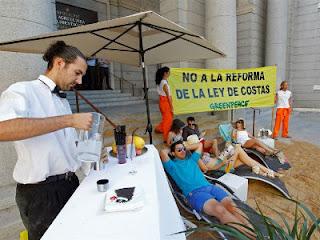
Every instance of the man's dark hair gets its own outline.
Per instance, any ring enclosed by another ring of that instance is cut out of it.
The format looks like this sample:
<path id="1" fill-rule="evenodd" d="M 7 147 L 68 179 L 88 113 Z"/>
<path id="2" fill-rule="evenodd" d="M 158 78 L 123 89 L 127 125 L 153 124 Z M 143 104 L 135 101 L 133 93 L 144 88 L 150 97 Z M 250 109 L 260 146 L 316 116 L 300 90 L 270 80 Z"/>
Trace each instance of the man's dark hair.
<path id="1" fill-rule="evenodd" d="M 187 118 L 187 121 L 195 121 L 195 118 L 191 116 Z"/>
<path id="2" fill-rule="evenodd" d="M 81 57 L 85 60 L 86 59 L 82 52 L 78 49 L 75 47 L 68 45 L 63 41 L 57 41 L 53 43 L 52 43 L 46 51 L 43 56 L 43 60 L 47 62 L 48 62 L 47 69 L 51 70 L 53 66 L 53 62 L 56 57 L 59 57 L 63 59 L 67 64 L 73 63 L 76 59 L 77 57 Z"/>
<path id="3" fill-rule="evenodd" d="M 173 152 L 175 151 L 175 146 L 179 144 L 183 144 L 183 141 L 181 140 L 179 140 L 175 142 L 170 145 L 170 151 Z"/>

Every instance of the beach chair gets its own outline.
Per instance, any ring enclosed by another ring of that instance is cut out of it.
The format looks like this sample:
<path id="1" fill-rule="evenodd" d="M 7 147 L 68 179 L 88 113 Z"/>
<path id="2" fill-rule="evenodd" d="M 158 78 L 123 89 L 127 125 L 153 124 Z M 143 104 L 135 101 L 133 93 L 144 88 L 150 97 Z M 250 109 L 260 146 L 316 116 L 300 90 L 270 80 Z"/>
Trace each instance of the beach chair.
<path id="1" fill-rule="evenodd" d="M 278 157 L 274 155 L 268 156 L 265 155 L 254 149 L 243 148 L 250 157 L 259 162 L 268 168 L 269 168 L 275 171 L 282 170 L 287 170 L 292 167 L 291 166 L 288 162 L 282 163 L 280 162 Z M 231 124 L 230 123 L 226 123 L 224 124 L 220 124 L 219 127 L 219 132 L 224 141 L 234 143 L 231 136 L 233 128 Z"/>
<path id="2" fill-rule="evenodd" d="M 261 215 L 259 214 L 253 209 L 248 205 L 240 200 L 235 194 L 234 196 L 234 191 L 226 185 L 216 179 L 209 179 L 210 184 L 215 184 L 220 186 L 228 192 L 232 197 L 238 208 L 242 210 L 247 216 L 250 222 L 255 223 L 255 227 L 258 227 L 260 231 L 265 235 L 267 240 L 268 232 L 265 226 L 264 221 Z M 178 205 L 184 210 L 188 213 L 195 216 L 197 220 L 202 221 L 209 223 L 219 223 L 218 219 L 212 216 L 210 216 L 200 212 L 198 212 L 190 206 L 186 198 L 182 193 L 180 189 L 176 184 L 169 174 L 166 173 L 170 189 Z M 217 232 L 219 239 L 228 240 L 234 240 L 237 239 L 233 237 L 221 232 Z"/>
<path id="3" fill-rule="evenodd" d="M 291 198 L 288 190 L 283 182 L 278 178 L 271 178 L 253 173 L 250 167 L 244 165 L 239 167 L 232 173 L 250 180 L 251 179 L 261 181 L 273 187 L 279 191 L 287 198 Z M 249 156 L 272 170 L 277 171 L 277 169 L 272 169 L 265 159 L 265 156 L 257 151 L 249 149 L 244 149 Z M 219 129 L 220 133 L 223 139 L 227 142 L 227 141 L 232 142 L 231 135 L 232 128 L 231 124 L 220 124 Z M 213 171 L 208 171 L 205 175 L 207 179 L 213 180 L 219 178 L 226 173 L 223 171 L 219 171 L 215 170 Z M 278 159 L 274 162 L 279 161 Z M 283 166 L 284 164 L 279 163 Z M 271 165 L 274 166 L 276 165 Z"/>
<path id="4" fill-rule="evenodd" d="M 271 186 L 276 189 L 283 194 L 286 198 L 290 199 L 291 197 L 288 190 L 285 185 L 283 181 L 278 178 L 270 178 L 265 176 L 259 175 L 256 174 L 252 172 L 250 167 L 246 166 L 243 165 L 235 169 L 235 171 L 231 173 L 245 178 L 249 180 L 254 180 L 261 181 Z M 212 171 L 208 171 L 205 175 L 206 178 L 211 180 L 216 179 L 224 175 L 225 173 L 224 171 L 216 170 Z"/>

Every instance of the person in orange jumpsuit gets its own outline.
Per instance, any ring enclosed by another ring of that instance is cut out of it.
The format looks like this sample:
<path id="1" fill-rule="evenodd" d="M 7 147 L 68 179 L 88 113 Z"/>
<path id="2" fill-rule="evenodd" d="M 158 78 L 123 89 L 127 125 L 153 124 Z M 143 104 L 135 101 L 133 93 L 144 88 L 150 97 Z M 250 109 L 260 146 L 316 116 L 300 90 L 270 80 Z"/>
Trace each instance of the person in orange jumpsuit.
<path id="1" fill-rule="evenodd" d="M 173 116 L 173 107 L 171 94 L 170 89 L 170 87 L 168 83 L 168 78 L 170 75 L 170 69 L 167 67 L 163 67 L 159 69 L 158 69 L 156 73 L 156 80 L 157 89 L 159 96 L 159 105 L 160 111 L 162 115 L 162 120 L 159 125 L 156 126 L 155 131 L 155 132 L 164 134 L 163 135 L 163 139 L 165 143 L 166 142 L 168 137 L 168 134 L 170 130 L 172 124 Z"/>
<path id="2" fill-rule="evenodd" d="M 273 139 L 277 139 L 279 131 L 282 122 L 282 137 L 285 138 L 291 138 L 288 134 L 290 113 L 292 112 L 292 92 L 288 90 L 288 83 L 285 81 L 283 81 L 280 86 L 280 90 L 277 92 L 275 100 L 277 107 L 276 118 L 273 133 Z"/>

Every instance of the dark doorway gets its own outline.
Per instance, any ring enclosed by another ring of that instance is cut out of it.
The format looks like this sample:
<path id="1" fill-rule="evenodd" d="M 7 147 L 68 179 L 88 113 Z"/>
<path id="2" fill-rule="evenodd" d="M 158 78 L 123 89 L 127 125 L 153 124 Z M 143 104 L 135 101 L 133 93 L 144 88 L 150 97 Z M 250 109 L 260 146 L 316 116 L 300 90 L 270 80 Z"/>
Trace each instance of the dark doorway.
<path id="1" fill-rule="evenodd" d="M 79 90 L 107 90 L 112 89 L 110 84 L 109 63 L 109 62 L 103 59 L 91 58 L 90 57 L 87 61 L 88 66 L 86 74 L 84 75 L 82 80 L 82 84 L 77 86 L 78 91 Z"/>

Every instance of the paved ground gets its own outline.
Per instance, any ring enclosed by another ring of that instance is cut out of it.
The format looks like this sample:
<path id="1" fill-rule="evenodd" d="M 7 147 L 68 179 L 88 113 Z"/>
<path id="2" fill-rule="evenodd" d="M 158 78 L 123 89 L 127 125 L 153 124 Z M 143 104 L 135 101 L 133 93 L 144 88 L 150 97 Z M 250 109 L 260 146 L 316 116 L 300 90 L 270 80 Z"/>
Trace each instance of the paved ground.
<path id="1" fill-rule="evenodd" d="M 309 142 L 320 146 L 320 141 L 318 141 L 318 136 L 320 133 L 320 113 L 300 112 L 297 111 L 293 113 L 290 123 L 290 128 L 289 133 L 293 138 L 293 140 L 300 140 Z M 107 116 L 117 124 L 126 124 L 128 131 L 126 132 L 131 132 L 134 128 L 139 127 L 141 132 L 139 135 L 143 134 L 146 121 L 146 108 L 144 104 L 140 104 L 138 105 L 132 105 L 117 107 L 113 107 L 102 109 Z M 216 133 L 216 129 L 219 122 L 215 117 L 208 113 L 187 114 L 196 116 L 197 121 L 202 129 L 213 129 L 206 134 L 212 138 Z M 256 112 L 256 134 L 260 128 L 271 128 L 271 109 L 263 109 L 260 114 Z M 253 112 L 250 108 L 245 110 L 236 111 L 234 119 L 240 117 L 245 118 L 248 130 L 252 132 L 252 115 Z M 151 101 L 150 106 L 151 119 L 153 126 L 160 121 L 161 116 L 160 115 L 157 102 Z M 188 240 L 203 239 L 203 240 L 212 239 L 212 233 L 205 232 L 201 233 L 197 232 L 188 237 Z M 156 146 L 161 147 L 162 138 L 160 134 L 153 134 L 154 142 Z M 106 135 L 106 139 L 111 143 L 113 140 L 113 132 L 111 126 Z M 182 209 L 180 209 L 182 214 L 191 221 L 194 221 L 194 217 L 190 215 L 183 213 Z M 252 192 L 258 192 L 259 189 L 264 189 L 265 186 L 258 186 Z M 289 143 L 292 141 L 290 140 L 280 138 L 279 141 Z M 179 115 L 178 117 L 185 121 L 187 115 Z M 141 135 L 146 139 L 147 139 L 147 135 Z M 250 187 L 254 187 L 256 185 L 250 185 Z M 294 147 L 294 144 L 289 146 Z M 199 223 L 195 222 L 198 226 Z M 300 176 L 300 173 L 296 176 Z"/>
<path id="2" fill-rule="evenodd" d="M 312 143 L 320 147 L 320 137 L 319 139 L 320 131 L 320 112 L 311 112 L 293 111 L 290 121 L 289 126 L 289 135 L 295 140 L 308 141 L 306 142 Z M 272 114 L 270 109 L 261 110 L 260 114 L 256 110 L 256 121 L 255 132 L 257 133 L 260 128 L 264 128 L 271 129 L 271 116 Z M 241 117 L 245 119 L 247 123 L 248 130 L 252 132 L 252 124 L 253 110 L 249 109 L 245 110 L 238 111 L 235 115 L 235 119 Z M 290 142 L 290 140 L 279 138 L 279 141 Z"/>
<path id="3" fill-rule="evenodd" d="M 289 128 L 289 135 L 293 137 L 294 140 L 300 140 L 309 142 L 320 146 L 320 142 L 319 138 L 320 132 L 320 112 L 313 112 L 293 111 L 290 121 Z M 108 108 L 103 110 L 111 119 L 114 118 L 116 119 L 120 116 L 127 116 L 131 115 L 142 114 L 146 112 L 146 107 L 143 103 L 138 105 L 131 105 L 127 106 L 115 107 Z M 271 109 L 260 109 L 260 113 L 256 111 L 255 129 L 256 135 L 260 128 L 264 128 L 271 129 Z M 247 124 L 247 129 L 252 132 L 252 127 L 253 109 L 237 110 L 234 115 L 234 119 L 241 117 L 245 119 Z M 159 115 L 159 111 L 158 104 L 154 101 L 150 101 L 150 111 L 151 115 Z M 280 141 L 288 142 L 288 140 L 279 138 L 279 142 Z M 182 118 L 180 119 L 185 119 L 185 116 L 176 116 Z"/>

